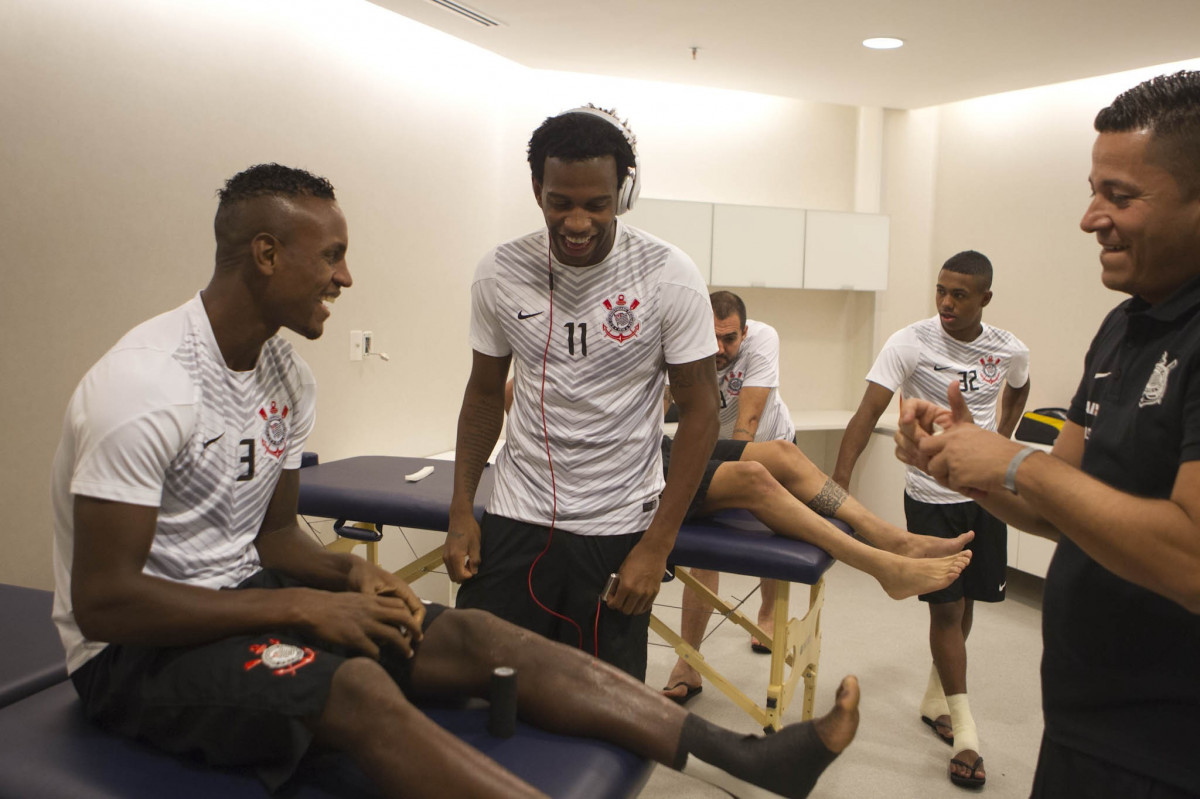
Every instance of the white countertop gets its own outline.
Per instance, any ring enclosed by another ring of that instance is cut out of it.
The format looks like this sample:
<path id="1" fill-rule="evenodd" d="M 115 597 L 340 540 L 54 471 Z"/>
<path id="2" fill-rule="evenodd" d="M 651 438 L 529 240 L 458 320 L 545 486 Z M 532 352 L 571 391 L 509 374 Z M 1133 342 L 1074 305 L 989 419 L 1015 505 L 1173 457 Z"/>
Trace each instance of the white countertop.
<path id="1" fill-rule="evenodd" d="M 790 415 L 797 432 L 828 431 L 843 431 L 854 414 L 853 410 L 838 409 L 830 410 L 796 411 Z M 673 437 L 677 428 L 677 423 L 664 423 L 664 432 L 668 437 Z"/>

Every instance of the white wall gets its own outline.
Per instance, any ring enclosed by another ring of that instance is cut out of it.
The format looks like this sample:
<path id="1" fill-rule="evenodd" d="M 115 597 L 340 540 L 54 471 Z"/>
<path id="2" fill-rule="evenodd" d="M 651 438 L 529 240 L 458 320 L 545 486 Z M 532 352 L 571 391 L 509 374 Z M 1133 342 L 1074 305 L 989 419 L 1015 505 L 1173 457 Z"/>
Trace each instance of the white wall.
<path id="1" fill-rule="evenodd" d="M 850 210 L 855 203 L 858 109 L 738 93 L 528 70 L 360 0 L 25 0 L 0 7 L 0 147 L 0 224 L 5 290 L 0 304 L 0 411 L 7 445 L 0 457 L 0 498 L 6 511 L 0 581 L 49 587 L 51 539 L 47 478 L 67 396 L 87 367 L 133 324 L 184 301 L 206 282 L 211 268 L 214 192 L 225 178 L 252 163 L 273 160 L 310 169 L 332 179 L 350 224 L 354 287 L 339 301 L 322 340 L 299 345 L 322 383 L 318 428 L 311 443 L 326 459 L 365 453 L 427 453 L 449 448 L 470 359 L 466 341 L 469 280 L 476 260 L 491 244 L 540 224 L 523 157 L 528 133 L 546 116 L 585 101 L 617 106 L 638 132 L 648 197 Z M 1069 231 L 1084 202 L 1089 115 L 1117 90 L 1084 82 L 1078 87 L 1016 95 L 1006 103 L 1034 117 L 1020 121 L 1008 107 L 992 127 L 976 129 L 989 101 L 885 116 L 882 211 L 893 215 L 891 289 L 881 294 L 747 290 L 751 314 L 777 325 L 784 341 L 783 392 L 794 409 L 854 406 L 873 351 L 890 330 L 930 312 L 931 264 L 968 245 L 990 253 L 1000 270 L 992 320 L 1013 328 L 1034 348 L 1035 402 L 1061 404 L 1062 385 L 1072 385 L 1086 332 L 1114 300 L 1099 292 L 1086 237 Z M 392 361 L 349 362 L 348 330 L 369 328 Z"/>
<path id="2" fill-rule="evenodd" d="M 321 384 L 318 427 L 310 444 L 327 459 L 365 453 L 428 453 L 452 447 L 457 409 L 470 361 L 466 339 L 469 282 L 474 265 L 488 246 L 540 224 L 523 155 L 529 133 L 544 117 L 587 101 L 619 107 L 639 132 L 648 196 L 849 209 L 854 189 L 854 109 L 743 94 L 527 70 L 361 0 L 121 0 L 43 0 L 5 4 L 0 12 L 0 101 L 2 263 L 5 281 L 0 318 L 0 411 L 7 445 L 0 457 L 0 498 L 6 511 L 0 581 L 49 587 L 51 535 L 47 480 L 67 398 L 84 371 L 128 328 L 189 298 L 211 274 L 214 195 L 224 179 L 252 163 L 273 160 L 310 169 L 332 179 L 349 222 L 354 285 L 339 301 L 320 341 L 299 343 Z M 774 306 L 775 322 L 802 343 L 807 317 L 840 317 L 810 299 Z M 347 360 L 350 329 L 370 329 L 392 362 Z M 821 341 L 824 357 L 836 361 L 837 341 Z"/>

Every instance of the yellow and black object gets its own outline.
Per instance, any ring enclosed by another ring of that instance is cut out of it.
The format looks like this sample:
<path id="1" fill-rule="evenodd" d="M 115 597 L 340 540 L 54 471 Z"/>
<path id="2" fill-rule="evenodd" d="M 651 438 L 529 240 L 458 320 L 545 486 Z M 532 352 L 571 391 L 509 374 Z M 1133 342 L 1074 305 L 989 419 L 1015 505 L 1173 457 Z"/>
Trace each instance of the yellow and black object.
<path id="1" fill-rule="evenodd" d="M 1019 423 L 1014 435 L 1015 439 L 1026 442 L 1049 445 L 1054 443 L 1067 417 L 1067 410 L 1063 408 L 1052 408 L 1039 408 L 1025 413 Z"/>

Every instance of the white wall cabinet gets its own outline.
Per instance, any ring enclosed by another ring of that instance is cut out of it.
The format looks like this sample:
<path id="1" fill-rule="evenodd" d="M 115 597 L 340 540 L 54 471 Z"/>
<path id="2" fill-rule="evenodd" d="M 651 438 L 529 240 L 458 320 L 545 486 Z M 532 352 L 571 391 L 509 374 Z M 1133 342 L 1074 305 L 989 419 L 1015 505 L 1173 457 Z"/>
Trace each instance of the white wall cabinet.
<path id="1" fill-rule="evenodd" d="M 719 286 L 741 286 L 775 288 L 804 288 L 805 210 L 797 209 L 716 204 L 713 213 L 713 235 L 711 284 Z"/>
<path id="2" fill-rule="evenodd" d="M 886 290 L 888 273 L 889 219 L 883 215 L 810 210 L 806 212 L 806 225 L 804 267 L 804 288 L 813 289 L 869 290 Z"/>
<path id="3" fill-rule="evenodd" d="M 706 282 L 710 282 L 713 227 L 713 207 L 712 203 L 649 199 L 639 199 L 631 210 L 622 216 L 622 220 L 632 226 L 643 230 L 680 248 L 693 259 Z"/>
<path id="4" fill-rule="evenodd" d="M 680 247 L 694 260 L 706 281 L 712 286 L 879 291 L 887 288 L 889 233 L 889 219 L 884 215 L 665 200 L 643 199 L 623 218 L 629 223 Z"/>

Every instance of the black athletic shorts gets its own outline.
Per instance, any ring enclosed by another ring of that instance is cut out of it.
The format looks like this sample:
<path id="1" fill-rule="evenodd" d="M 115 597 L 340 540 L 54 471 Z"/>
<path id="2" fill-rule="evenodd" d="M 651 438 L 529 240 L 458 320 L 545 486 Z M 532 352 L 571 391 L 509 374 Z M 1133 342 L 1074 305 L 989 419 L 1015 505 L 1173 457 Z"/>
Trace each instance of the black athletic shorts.
<path id="1" fill-rule="evenodd" d="M 481 524 L 481 565 L 478 574 L 462 583 L 457 596 L 456 607 L 486 610 L 507 621 L 599 657 L 640 680 L 645 680 L 649 613 L 632 617 L 609 608 L 598 600 L 610 574 L 618 572 L 627 555 L 640 540 L 643 533 L 585 537 L 556 528 L 548 548 L 549 528 L 486 513 Z M 537 559 L 532 576 L 532 596 L 530 585 L 530 570 Z M 562 619 L 552 614 L 549 609 L 568 618 Z"/>
<path id="2" fill-rule="evenodd" d="M 272 792 L 290 778 L 311 743 L 312 734 L 303 720 L 317 718 L 324 708 L 335 670 L 355 654 L 317 642 L 297 631 L 282 630 L 270 633 L 236 636 L 197 646 L 165 648 L 110 644 L 71 675 L 87 717 L 104 727 L 177 754 L 191 755 L 215 766 L 252 766 Z M 384 653 L 381 662 L 403 691 L 410 692 L 411 661 L 398 653 Z M 233 589 L 291 587 L 299 583 L 277 572 L 264 569 Z M 446 607 L 428 603 L 423 628 L 427 629 Z"/>
<path id="3" fill-rule="evenodd" d="M 709 460 L 706 465 L 700 484 L 685 514 L 685 522 L 703 515 L 703 509 L 711 482 L 716 470 L 722 463 L 740 460 L 748 441 L 741 440 L 719 439 Z M 664 477 L 668 469 L 672 444 L 672 439 L 664 435 L 662 439 L 661 446 Z"/>
<path id="4" fill-rule="evenodd" d="M 921 600 L 936 604 L 952 602 L 965 598 L 987 602 L 999 602 L 1004 600 L 1007 575 L 1007 526 L 973 501 L 948 504 L 932 504 L 915 500 L 905 492 L 904 505 L 908 530 L 914 533 L 946 538 L 953 538 L 970 530 L 975 531 L 975 537 L 966 549 L 973 551 L 971 562 L 958 579 L 947 588 L 919 596 Z"/>

